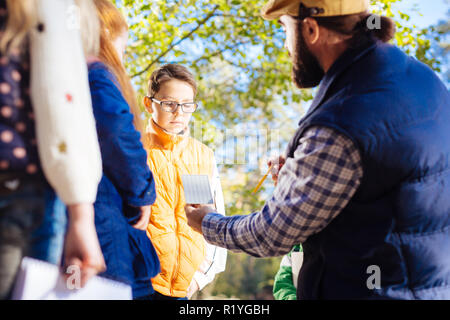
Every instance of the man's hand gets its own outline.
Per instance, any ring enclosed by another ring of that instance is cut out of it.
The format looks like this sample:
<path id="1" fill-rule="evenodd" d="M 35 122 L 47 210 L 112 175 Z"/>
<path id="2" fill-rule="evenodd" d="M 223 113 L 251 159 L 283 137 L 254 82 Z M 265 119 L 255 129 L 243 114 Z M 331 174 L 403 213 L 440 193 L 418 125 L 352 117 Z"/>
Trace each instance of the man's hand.
<path id="1" fill-rule="evenodd" d="M 196 231 L 200 233 L 202 233 L 202 231 L 201 227 L 204 216 L 205 216 L 209 213 L 215 212 L 217 211 L 214 206 L 210 205 L 186 205 L 185 210 L 188 222 L 188 225 Z"/>
<path id="2" fill-rule="evenodd" d="M 151 207 L 149 204 L 148 206 L 144 206 L 140 207 L 141 215 L 139 219 L 133 226 L 134 228 L 145 231 L 147 228 L 150 220 L 151 214 Z"/>
<path id="3" fill-rule="evenodd" d="M 270 167 L 273 163 L 273 167 L 271 171 L 272 177 L 273 182 L 274 180 L 275 186 L 277 185 L 278 175 L 279 172 L 285 163 L 285 159 L 286 160 L 284 156 L 279 156 L 270 159 L 267 164 Z"/>
<path id="4" fill-rule="evenodd" d="M 77 204 L 68 206 L 69 218 L 69 222 L 65 240 L 64 249 L 65 259 L 64 264 L 65 268 L 72 265 L 76 265 L 80 268 L 81 274 L 81 286 L 83 287 L 91 277 L 106 270 L 106 266 L 100 246 L 97 235 L 94 222 L 94 209 L 92 204 Z M 65 274 L 66 278 L 70 275 Z"/>

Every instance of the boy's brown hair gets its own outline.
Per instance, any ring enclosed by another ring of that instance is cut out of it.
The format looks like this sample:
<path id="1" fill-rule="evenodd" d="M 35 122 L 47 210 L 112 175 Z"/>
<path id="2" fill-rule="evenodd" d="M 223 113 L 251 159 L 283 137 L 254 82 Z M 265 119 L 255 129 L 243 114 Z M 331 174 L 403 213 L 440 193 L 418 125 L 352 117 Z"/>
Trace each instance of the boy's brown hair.
<path id="1" fill-rule="evenodd" d="M 173 79 L 183 81 L 188 83 L 192 88 L 195 96 L 197 92 L 197 85 L 194 77 L 192 73 L 185 67 L 181 65 L 175 64 L 167 64 L 160 67 L 153 72 L 150 78 L 149 83 L 149 96 L 153 98 L 155 94 L 159 92 L 162 84 Z"/>

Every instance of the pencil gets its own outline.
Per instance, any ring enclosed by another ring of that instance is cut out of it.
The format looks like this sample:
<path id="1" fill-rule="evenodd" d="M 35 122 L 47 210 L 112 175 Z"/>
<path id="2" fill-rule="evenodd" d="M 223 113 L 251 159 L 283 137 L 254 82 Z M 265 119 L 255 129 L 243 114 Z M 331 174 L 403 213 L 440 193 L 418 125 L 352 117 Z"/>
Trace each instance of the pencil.
<path id="1" fill-rule="evenodd" d="M 257 185 L 253 191 L 253 193 L 256 193 L 258 191 L 262 184 L 265 180 L 270 172 L 274 165 L 274 163 L 272 163 L 267 172 L 262 178 Z"/>

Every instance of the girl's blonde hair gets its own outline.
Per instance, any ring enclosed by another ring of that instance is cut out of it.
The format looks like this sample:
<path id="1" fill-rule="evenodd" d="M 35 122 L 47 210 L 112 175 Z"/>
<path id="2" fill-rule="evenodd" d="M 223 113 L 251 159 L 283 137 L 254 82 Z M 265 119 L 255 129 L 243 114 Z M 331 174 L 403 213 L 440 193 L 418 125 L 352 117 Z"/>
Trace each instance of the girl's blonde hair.
<path id="1" fill-rule="evenodd" d="M 116 50 L 113 44 L 113 40 L 114 40 L 128 30 L 128 25 L 124 17 L 118 9 L 108 0 L 94 0 L 100 20 L 101 25 L 100 38 L 100 52 L 98 56 L 110 69 L 117 79 L 122 93 L 130 108 L 131 113 L 134 115 L 134 124 L 136 129 L 141 133 L 142 141 L 145 145 L 146 136 L 144 132 L 144 128 L 143 123 L 140 117 L 140 111 L 132 84 L 124 66 L 120 60 Z"/>
<path id="2" fill-rule="evenodd" d="M 80 15 L 80 31 L 82 39 L 85 56 L 98 56 L 100 49 L 100 20 L 97 14 L 96 7 L 92 0 L 74 0 L 79 9 Z"/>
<path id="3" fill-rule="evenodd" d="M 25 41 L 30 30 L 38 25 L 37 16 L 37 10 L 38 0 L 6 0 L 8 17 L 5 29 L 0 40 L 0 50 L 4 55 L 13 50 L 23 51 Z M 79 25 L 82 38 L 84 51 L 86 56 L 91 55 L 97 55 L 99 50 L 100 38 L 100 25 L 95 8 L 95 6 L 92 0 L 74 0 L 79 12 L 73 12 L 73 14 L 79 14 Z"/>
<path id="4" fill-rule="evenodd" d="M 7 14 L 8 16 L 6 26 L 0 41 L 0 49 L 2 53 L 6 53 L 12 50 L 21 50 L 25 39 L 32 27 L 36 25 L 36 15 L 37 9 L 36 10 L 37 0 L 23 0 L 19 1 L 15 0 L 6 0 L 7 10 Z"/>

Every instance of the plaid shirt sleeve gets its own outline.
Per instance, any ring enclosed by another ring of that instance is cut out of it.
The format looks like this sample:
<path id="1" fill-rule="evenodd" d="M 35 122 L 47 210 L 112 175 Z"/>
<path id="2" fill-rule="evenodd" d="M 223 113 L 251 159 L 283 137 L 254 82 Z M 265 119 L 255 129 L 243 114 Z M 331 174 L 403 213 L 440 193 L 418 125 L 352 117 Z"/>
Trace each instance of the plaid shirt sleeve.
<path id="1" fill-rule="evenodd" d="M 235 251 L 242 251 L 257 257 L 263 257 L 276 256 L 288 253 L 295 244 L 302 243 L 310 236 L 324 229 L 341 211 L 352 197 L 359 186 L 363 173 L 361 160 L 359 152 L 352 140 L 335 130 L 327 127 L 312 127 L 306 131 L 300 140 L 293 158 L 288 158 L 279 173 L 278 184 L 271 199 L 264 206 L 261 211 L 247 215 L 239 215 L 228 217 L 213 213 L 206 215 L 202 223 L 202 231 L 205 238 L 210 243 Z"/>

